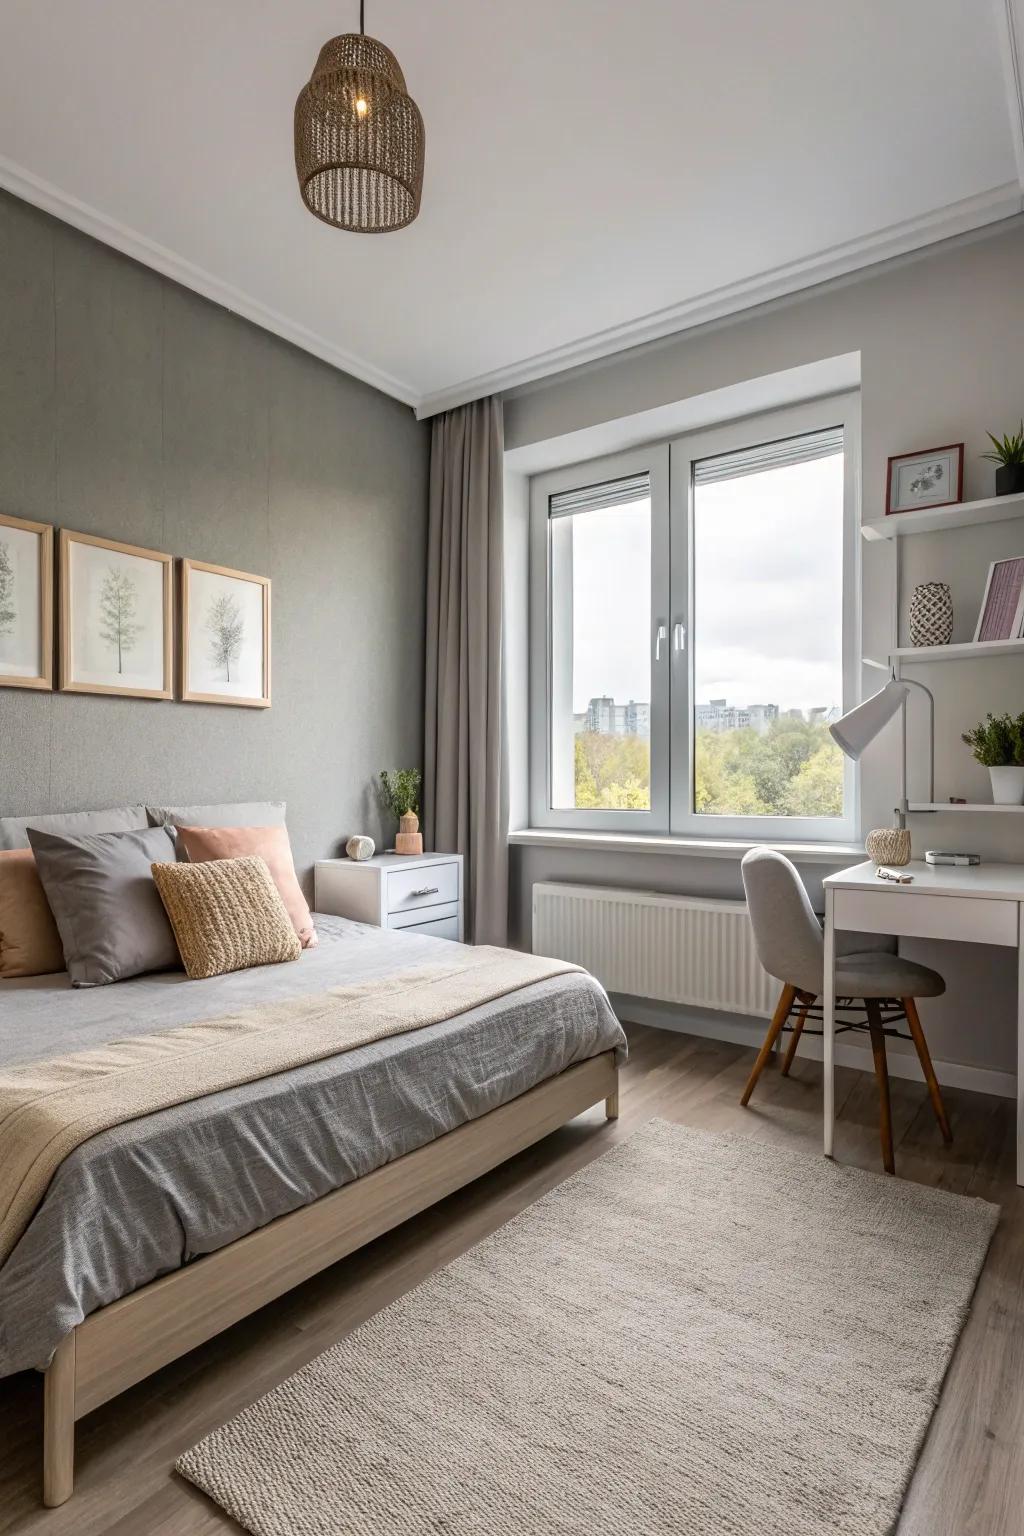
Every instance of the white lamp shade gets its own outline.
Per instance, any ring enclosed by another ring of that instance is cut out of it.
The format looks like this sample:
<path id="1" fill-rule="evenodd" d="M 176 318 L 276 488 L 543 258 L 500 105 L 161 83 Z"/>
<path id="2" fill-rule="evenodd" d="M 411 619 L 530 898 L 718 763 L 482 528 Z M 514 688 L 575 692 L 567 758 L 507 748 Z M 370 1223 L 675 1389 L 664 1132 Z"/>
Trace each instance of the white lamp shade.
<path id="1" fill-rule="evenodd" d="M 846 756 L 856 761 L 908 698 L 909 690 L 906 684 L 890 679 L 883 689 L 851 710 L 830 726 L 830 733 Z"/>

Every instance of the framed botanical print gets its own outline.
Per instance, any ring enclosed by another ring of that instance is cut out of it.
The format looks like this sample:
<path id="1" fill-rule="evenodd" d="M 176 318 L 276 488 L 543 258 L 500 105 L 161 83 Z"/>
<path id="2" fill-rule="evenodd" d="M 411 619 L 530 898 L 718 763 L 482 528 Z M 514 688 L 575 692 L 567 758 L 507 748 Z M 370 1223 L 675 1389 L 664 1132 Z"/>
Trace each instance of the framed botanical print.
<path id="1" fill-rule="evenodd" d="M 53 527 L 0 513 L 0 686 L 48 690 L 53 688 Z"/>
<path id="2" fill-rule="evenodd" d="M 63 691 L 162 699 L 173 698 L 173 558 L 169 555 L 95 536 L 61 530 L 60 545 L 60 686 Z"/>
<path id="3" fill-rule="evenodd" d="M 958 443 L 907 455 L 895 456 L 888 458 L 886 497 L 886 515 L 907 511 L 929 509 L 961 502 L 963 495 L 963 469 L 964 443 Z"/>
<path id="4" fill-rule="evenodd" d="M 271 584 L 270 579 L 185 558 L 182 562 L 182 700 L 266 709 L 271 703 Z"/>

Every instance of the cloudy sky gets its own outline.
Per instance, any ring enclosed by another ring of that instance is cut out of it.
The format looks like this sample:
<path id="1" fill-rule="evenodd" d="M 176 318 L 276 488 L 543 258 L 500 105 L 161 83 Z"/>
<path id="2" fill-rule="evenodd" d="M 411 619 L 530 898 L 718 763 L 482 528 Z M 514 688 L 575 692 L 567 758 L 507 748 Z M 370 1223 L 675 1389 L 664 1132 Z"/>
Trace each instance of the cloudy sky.
<path id="1" fill-rule="evenodd" d="M 838 456 L 699 487 L 695 507 L 695 612 L 691 617 L 691 638 L 695 643 L 696 702 L 722 697 L 735 704 L 776 703 L 783 709 L 841 703 L 842 516 L 843 460 Z M 619 702 L 650 699 L 650 542 L 647 504 L 578 514 L 574 531 L 574 710 L 583 711 L 592 695 L 610 694 Z"/>

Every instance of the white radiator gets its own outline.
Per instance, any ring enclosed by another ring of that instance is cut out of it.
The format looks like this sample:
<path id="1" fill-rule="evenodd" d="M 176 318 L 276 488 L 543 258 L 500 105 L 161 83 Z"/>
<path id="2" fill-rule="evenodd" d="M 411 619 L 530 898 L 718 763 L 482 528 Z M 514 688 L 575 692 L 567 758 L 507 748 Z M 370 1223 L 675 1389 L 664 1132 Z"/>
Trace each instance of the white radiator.
<path id="1" fill-rule="evenodd" d="M 709 1009 L 766 1017 L 773 1012 L 780 986 L 759 965 L 746 903 L 558 883 L 537 883 L 533 889 L 533 952 L 577 962 L 595 975 L 610 992 Z"/>

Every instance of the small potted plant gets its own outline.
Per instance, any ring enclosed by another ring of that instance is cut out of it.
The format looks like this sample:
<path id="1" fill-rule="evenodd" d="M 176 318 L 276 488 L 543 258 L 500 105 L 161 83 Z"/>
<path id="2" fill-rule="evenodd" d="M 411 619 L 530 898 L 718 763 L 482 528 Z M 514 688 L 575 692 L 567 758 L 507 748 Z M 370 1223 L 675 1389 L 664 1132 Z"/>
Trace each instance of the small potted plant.
<path id="1" fill-rule="evenodd" d="M 407 770 L 383 770 L 380 774 L 380 790 L 382 801 L 399 822 L 399 831 L 396 837 L 395 852 L 406 855 L 423 854 L 423 840 L 419 828 L 418 812 L 422 778 L 420 769 Z"/>
<path id="2" fill-rule="evenodd" d="M 1001 440 L 992 434 L 988 433 L 994 449 L 981 456 L 998 465 L 995 478 L 996 496 L 1024 493 L 1024 419 L 1022 419 L 1018 433 L 1005 434 Z"/>
<path id="3" fill-rule="evenodd" d="M 963 741 L 972 748 L 976 760 L 989 768 L 994 804 L 1016 805 L 1024 803 L 1024 713 L 1014 716 L 1007 713 L 996 718 L 990 712 L 984 721 L 962 736 Z"/>

